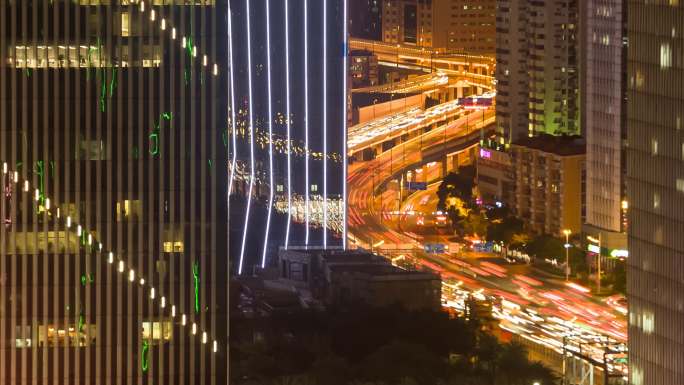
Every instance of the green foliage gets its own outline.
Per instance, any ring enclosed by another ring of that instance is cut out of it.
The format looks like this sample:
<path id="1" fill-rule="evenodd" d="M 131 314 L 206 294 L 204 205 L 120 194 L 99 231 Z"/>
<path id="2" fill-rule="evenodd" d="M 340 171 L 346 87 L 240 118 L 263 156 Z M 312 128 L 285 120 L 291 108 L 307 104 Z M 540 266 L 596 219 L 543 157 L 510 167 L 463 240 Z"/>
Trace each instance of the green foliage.
<path id="1" fill-rule="evenodd" d="M 447 206 L 446 202 L 449 197 L 457 198 L 464 202 L 467 206 L 472 205 L 473 199 L 473 190 L 476 172 L 474 166 L 463 166 L 458 169 L 458 173 L 450 173 L 446 175 L 439 187 L 437 193 L 439 200 L 437 209 L 446 210 Z"/>
<path id="2" fill-rule="evenodd" d="M 469 322 L 461 318 L 450 318 L 448 314 L 440 312 L 409 312 L 396 307 L 380 308 L 354 306 L 350 308 L 331 309 L 323 312 L 305 311 L 294 314 L 283 314 L 255 320 L 236 320 L 231 322 L 231 335 L 237 341 L 231 342 L 231 383 L 240 384 L 367 385 L 376 384 L 397 385 L 467 384 L 476 385 L 505 384 L 511 377 L 503 374 L 508 369 L 528 380 L 534 373 L 535 381 L 546 381 L 538 369 L 543 367 L 529 361 L 524 351 L 515 346 L 499 343 L 496 338 L 481 331 L 476 322 Z M 254 342 L 253 334 L 256 329 L 260 333 L 259 342 Z"/>
<path id="3" fill-rule="evenodd" d="M 626 262 L 621 260 L 616 262 L 615 267 L 609 277 L 610 284 L 612 284 L 614 290 L 619 293 L 626 294 Z"/>

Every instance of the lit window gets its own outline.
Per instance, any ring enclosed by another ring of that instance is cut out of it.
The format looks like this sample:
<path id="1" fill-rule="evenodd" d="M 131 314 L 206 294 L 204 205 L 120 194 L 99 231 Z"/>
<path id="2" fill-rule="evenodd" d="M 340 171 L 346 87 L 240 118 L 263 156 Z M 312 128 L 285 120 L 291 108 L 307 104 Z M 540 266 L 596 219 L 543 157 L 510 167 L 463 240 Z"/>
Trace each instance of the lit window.
<path id="1" fill-rule="evenodd" d="M 311 191 L 313 192 L 317 192 L 318 190 L 318 185 L 316 184 L 312 184 L 311 187 Z"/>
<path id="2" fill-rule="evenodd" d="M 655 209 L 659 209 L 660 207 L 660 197 L 659 193 L 655 192 L 654 191 L 653 198 L 653 208 Z"/>
<path id="3" fill-rule="evenodd" d="M 95 344 L 95 338 L 97 335 L 97 329 L 95 325 L 86 323 L 80 323 L 65 325 L 67 326 L 50 324 L 46 325 L 40 325 L 37 327 L 38 333 L 38 347 L 46 346 L 50 347 L 63 346 L 72 346 L 83 347 Z"/>
<path id="4" fill-rule="evenodd" d="M 129 13 L 125 12 L 124 11 L 121 15 L 121 36 L 126 37 L 130 36 L 130 18 Z"/>
<path id="5" fill-rule="evenodd" d="M 142 339 L 149 341 L 153 344 L 165 341 L 170 341 L 172 338 L 172 325 L 170 321 L 156 321 L 152 322 L 144 321 L 142 324 Z"/>
<path id="6" fill-rule="evenodd" d="M 651 140 L 651 154 L 653 155 L 657 155 L 658 153 L 658 143 L 657 139 L 653 138 Z"/>
<path id="7" fill-rule="evenodd" d="M 643 385 L 643 380 L 644 376 L 643 371 L 640 367 L 632 366 L 630 372 L 632 379 L 631 383 L 634 385 Z"/>
<path id="8" fill-rule="evenodd" d="M 669 43 L 662 43 L 660 47 L 660 66 L 662 69 L 666 68 L 670 68 L 672 65 L 672 49 Z"/>
<path id="9" fill-rule="evenodd" d="M 655 317 L 653 313 L 649 311 L 645 311 L 642 315 L 642 324 L 643 332 L 648 335 L 653 333 L 655 328 Z"/>
<path id="10" fill-rule="evenodd" d="M 183 252 L 184 250 L 184 243 L 181 241 L 176 241 L 174 242 L 170 241 L 167 241 L 163 242 L 163 251 L 167 253 L 176 252 Z"/>
<path id="11" fill-rule="evenodd" d="M 684 179 L 680 178 L 679 177 L 676 181 L 676 187 L 677 191 L 682 192 L 684 192 Z"/>

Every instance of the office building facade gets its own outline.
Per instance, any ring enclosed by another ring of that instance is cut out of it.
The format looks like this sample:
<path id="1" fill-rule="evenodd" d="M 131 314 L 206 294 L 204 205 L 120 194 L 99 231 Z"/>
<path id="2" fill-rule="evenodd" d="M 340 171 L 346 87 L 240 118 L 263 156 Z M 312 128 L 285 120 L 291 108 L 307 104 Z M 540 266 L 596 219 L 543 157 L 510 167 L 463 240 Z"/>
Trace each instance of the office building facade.
<path id="1" fill-rule="evenodd" d="M 479 54 L 494 55 L 496 43 L 495 28 L 495 0 L 476 1 L 470 0 L 390 0 L 383 2 L 382 19 L 383 41 L 388 43 L 409 44 L 453 52 L 460 52 L 468 54 Z"/>
<path id="2" fill-rule="evenodd" d="M 625 182 L 626 161 L 624 147 L 626 140 L 625 108 L 626 104 L 626 23 L 625 2 L 621 0 L 599 1 L 583 1 L 582 18 L 583 69 L 582 80 L 582 118 L 587 145 L 587 221 L 584 231 L 594 237 L 601 238 L 604 246 L 610 249 L 627 249 L 626 229 L 627 225 L 626 215 L 629 204 L 626 199 Z"/>
<path id="3" fill-rule="evenodd" d="M 653 2 L 629 1 L 627 5 L 628 23 L 627 87 L 628 91 L 627 114 L 627 193 L 629 204 L 627 292 L 629 303 L 629 348 L 630 382 L 634 385 L 671 385 L 684 383 L 684 272 L 684 178 L 684 138 L 682 134 L 682 120 L 684 116 L 684 97 L 681 84 L 684 73 L 682 27 L 684 20 L 684 4 L 678 1 L 661 1 Z"/>
<path id="4" fill-rule="evenodd" d="M 514 141 L 521 137 L 544 133 L 554 135 L 567 134 L 571 135 L 580 134 L 579 111 L 578 32 L 578 0 L 509 1 L 499 0 L 497 8 L 497 126 L 502 141 Z"/>
<path id="5" fill-rule="evenodd" d="M 227 282 L 229 258 L 227 252 L 227 87 L 227 1 L 166 2 L 134 0 L 26 1 L 1 0 L 0 5 L 0 159 L 2 169 L 0 251 L 0 384 L 226 384 L 228 359 Z"/>

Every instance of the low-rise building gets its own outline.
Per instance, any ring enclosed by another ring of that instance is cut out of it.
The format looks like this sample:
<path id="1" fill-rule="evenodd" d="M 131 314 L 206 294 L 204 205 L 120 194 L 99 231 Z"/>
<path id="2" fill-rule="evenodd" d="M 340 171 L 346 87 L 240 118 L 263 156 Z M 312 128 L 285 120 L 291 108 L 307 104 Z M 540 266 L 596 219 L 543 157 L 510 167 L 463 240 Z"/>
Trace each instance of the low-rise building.
<path id="1" fill-rule="evenodd" d="M 511 202 L 514 191 L 513 182 L 514 175 L 511 165 L 511 152 L 483 147 L 479 149 L 477 159 L 477 185 L 480 196 L 485 203 L 492 204 L 496 202 L 502 202 L 507 203 Z"/>
<path id="2" fill-rule="evenodd" d="M 359 301 L 375 306 L 383 306 L 400 305 L 410 310 L 425 309 L 438 310 L 441 303 L 441 281 L 439 276 L 431 273 L 404 270 L 393 265 L 385 258 L 362 251 L 327 250 L 312 248 L 291 248 L 287 250 L 282 249 L 279 253 L 280 271 L 280 280 L 302 292 L 309 291 L 313 297 L 326 304 L 330 304 Z"/>
<path id="3" fill-rule="evenodd" d="M 514 176 L 515 192 L 509 205 L 518 217 L 523 220 L 531 231 L 538 234 L 560 235 L 565 228 L 575 234 L 580 233 L 585 213 L 584 197 L 585 181 L 585 144 L 581 137 L 540 135 L 535 137 L 521 139 L 510 146 L 512 165 Z"/>
<path id="4" fill-rule="evenodd" d="M 379 84 L 379 80 L 378 57 L 371 52 L 364 50 L 355 50 L 350 52 L 349 74 L 352 84 L 352 88 L 358 88 L 362 87 L 375 86 Z"/>

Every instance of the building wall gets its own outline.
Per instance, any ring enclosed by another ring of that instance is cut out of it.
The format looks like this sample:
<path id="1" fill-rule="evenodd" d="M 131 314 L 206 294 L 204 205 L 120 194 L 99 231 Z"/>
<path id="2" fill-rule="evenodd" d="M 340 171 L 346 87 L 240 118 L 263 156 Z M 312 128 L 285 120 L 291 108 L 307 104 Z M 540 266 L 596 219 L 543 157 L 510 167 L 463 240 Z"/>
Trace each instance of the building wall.
<path id="1" fill-rule="evenodd" d="M 227 340 L 227 287 L 223 278 L 228 275 L 226 182 L 227 147 L 221 139 L 226 127 L 227 85 L 226 48 L 214 37 L 226 37 L 226 1 L 210 1 L 191 6 L 155 6 L 148 1 L 144 12 L 139 5 L 108 5 L 120 2 L 27 1 L 0 1 L 0 162 L 11 171 L 0 176 L 2 187 L 0 241 L 0 384 L 118 383 L 226 384 Z M 181 36 L 189 47 L 197 47 L 198 54 L 181 46 Z M 201 344 L 201 331 L 208 331 L 208 344 Z M 212 340 L 220 341 L 218 353 L 212 353 Z M 197 323 L 199 335 L 191 335 L 190 324 Z M 180 314 L 187 315 L 185 326 L 180 323 Z M 144 372 L 142 362 L 146 356 L 149 365 Z M 15 169 L 19 183 L 10 178 Z M 205 54 L 208 66 L 201 65 Z"/>
<path id="2" fill-rule="evenodd" d="M 418 46 L 464 52 L 470 54 L 494 54 L 496 45 L 495 28 L 495 8 L 496 0 L 385 0 L 382 4 L 383 9 L 382 16 L 383 41 L 389 43 L 401 43 L 414 44 Z M 405 23 L 415 18 L 407 17 L 407 11 L 416 9 L 417 38 L 415 42 L 408 38 L 413 34 L 407 32 L 413 28 Z"/>
<path id="3" fill-rule="evenodd" d="M 386 0 L 382 2 L 382 41 L 387 43 L 408 44 L 413 44 L 423 47 L 433 47 L 433 12 L 432 4 L 434 0 Z M 407 25 L 407 20 L 415 24 L 415 39 L 412 39 L 413 33 L 407 33 L 412 30 L 414 25 Z"/>
<path id="4" fill-rule="evenodd" d="M 563 229 L 570 229 L 573 233 L 577 233 L 581 230 L 582 218 L 582 177 L 585 158 L 584 154 L 580 155 L 568 155 L 562 156 L 515 144 L 511 146 L 512 160 L 512 165 L 514 172 L 515 195 L 511 205 L 516 215 L 525 221 L 531 231 L 540 234 L 560 235 Z"/>
<path id="5" fill-rule="evenodd" d="M 528 89 L 529 89 L 526 57 L 527 43 L 525 30 L 527 13 L 525 1 L 509 0 L 497 0 L 496 20 L 496 81 L 497 100 L 496 117 L 497 134 L 508 144 L 520 136 L 528 134 Z"/>
<path id="6" fill-rule="evenodd" d="M 477 186 L 482 199 L 486 202 L 491 203 L 498 201 L 508 204 L 512 203 L 513 189 L 513 171 L 511 165 L 511 156 L 509 152 L 499 151 L 493 149 L 481 148 L 477 157 Z"/>
<path id="7" fill-rule="evenodd" d="M 625 92 L 625 69 L 624 54 L 626 50 L 624 25 L 626 21 L 623 8 L 626 3 L 621 0 L 592 0 L 586 2 L 585 19 L 582 27 L 586 29 L 582 62 L 585 66 L 585 77 L 582 83 L 583 91 L 582 112 L 586 124 L 585 129 L 587 144 L 587 223 L 595 227 L 615 232 L 626 231 L 625 211 L 622 206 L 625 199 L 624 176 L 625 169 L 623 145 L 626 134 L 624 117 L 626 97 Z"/>
<path id="8" fill-rule="evenodd" d="M 664 2 L 628 1 L 628 72 L 627 134 L 628 140 L 627 163 L 627 194 L 630 205 L 628 235 L 629 248 L 628 271 L 630 378 L 632 385 L 671 385 L 684 383 L 684 271 L 684 154 L 684 137 L 682 133 L 682 120 L 684 116 L 684 93 L 681 85 L 684 74 L 682 27 L 684 23 L 684 3 L 676 1 Z"/>
<path id="9" fill-rule="evenodd" d="M 433 0 L 433 14 L 434 18 L 433 43 L 433 48 L 445 48 L 452 51 L 458 51 L 470 54 L 483 54 L 494 55 L 496 47 L 496 0 Z"/>
<path id="10" fill-rule="evenodd" d="M 578 35 L 578 7 L 577 0 L 511 1 L 499 0 L 497 10 L 498 38 L 497 65 L 497 80 L 501 82 L 497 89 L 501 91 L 497 96 L 497 107 L 503 109 L 497 116 L 497 125 L 501 134 L 505 140 L 515 140 L 523 136 L 530 136 L 541 133 L 555 134 L 579 134 L 579 74 L 577 65 Z M 527 97 L 519 95 L 526 86 Z M 527 115 L 527 127 L 522 111 Z"/>

